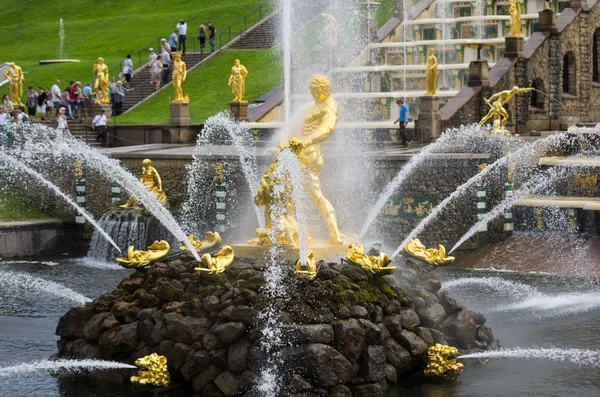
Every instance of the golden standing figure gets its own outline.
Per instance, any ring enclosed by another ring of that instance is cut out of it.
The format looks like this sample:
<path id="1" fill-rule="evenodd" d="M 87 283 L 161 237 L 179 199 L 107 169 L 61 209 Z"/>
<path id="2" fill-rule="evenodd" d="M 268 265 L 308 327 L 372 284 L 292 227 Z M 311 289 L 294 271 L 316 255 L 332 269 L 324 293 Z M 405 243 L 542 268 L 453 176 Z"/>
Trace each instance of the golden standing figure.
<path id="1" fill-rule="evenodd" d="M 166 205 L 167 201 L 166 195 L 162 189 L 162 181 L 159 174 L 155 168 L 153 167 L 150 159 L 145 159 L 142 163 L 142 174 L 141 181 L 145 188 L 156 197 L 156 198 L 162 205 Z M 139 208 L 139 203 L 133 194 L 131 195 L 127 203 L 119 207 L 125 208 Z"/>
<path id="2" fill-rule="evenodd" d="M 427 67 L 426 74 L 426 86 L 427 90 L 425 96 L 436 96 L 436 91 L 438 72 L 438 61 L 435 55 L 435 51 L 432 47 L 429 50 L 429 55 L 427 61 L 425 65 Z"/>
<path id="3" fill-rule="evenodd" d="M 22 69 L 13 62 L 10 62 L 9 67 L 2 75 L 9 81 L 10 89 L 10 99 L 14 106 L 22 106 L 21 98 L 23 94 L 23 84 L 24 80 Z"/>
<path id="4" fill-rule="evenodd" d="M 247 69 L 241 64 L 239 59 L 236 59 L 234 63 L 228 85 L 232 86 L 232 92 L 234 96 L 234 101 L 241 102 L 245 94 L 245 79 L 248 74 Z"/>
<path id="5" fill-rule="evenodd" d="M 490 118 L 494 117 L 493 126 L 493 130 L 497 132 L 505 131 L 505 126 L 508 120 L 508 114 L 504 106 L 515 95 L 518 93 L 532 92 L 533 88 L 520 88 L 515 86 L 510 90 L 504 90 L 493 95 L 484 101 L 491 107 L 488 113 L 478 124 L 482 127 Z"/>
<path id="6" fill-rule="evenodd" d="M 520 5 L 518 0 L 510 0 L 509 12 L 510 14 L 510 37 L 521 37 L 521 16 Z"/>
<path id="7" fill-rule="evenodd" d="M 171 102 L 176 103 L 189 103 L 189 98 L 186 94 L 185 98 L 183 95 L 182 88 L 182 83 L 186 81 L 187 73 L 186 65 L 181 59 L 181 52 L 172 52 L 171 54 L 173 58 L 173 69 L 172 78 L 173 84 L 175 91 L 175 99 Z"/>
<path id="8" fill-rule="evenodd" d="M 109 71 L 108 66 L 104 63 L 104 59 L 100 57 L 97 60 L 98 63 L 94 65 L 93 70 L 94 75 L 95 73 L 95 84 L 94 86 L 97 93 L 99 94 L 95 102 L 97 104 L 110 104 L 110 101 L 108 93 Z"/>

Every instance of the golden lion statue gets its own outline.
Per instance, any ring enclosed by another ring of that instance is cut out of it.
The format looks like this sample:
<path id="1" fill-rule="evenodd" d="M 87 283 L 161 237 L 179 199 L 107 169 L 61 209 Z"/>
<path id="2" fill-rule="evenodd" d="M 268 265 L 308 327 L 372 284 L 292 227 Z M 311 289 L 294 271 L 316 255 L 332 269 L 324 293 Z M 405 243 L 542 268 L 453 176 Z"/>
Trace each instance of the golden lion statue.
<path id="1" fill-rule="evenodd" d="M 446 345 L 442 345 L 438 343 L 433 346 L 429 347 L 427 357 L 427 363 L 423 373 L 426 376 L 432 376 L 457 377 L 463 369 L 463 364 L 456 362 L 456 355 L 458 354 L 458 350 L 454 347 Z"/>
<path id="2" fill-rule="evenodd" d="M 167 368 L 167 359 L 163 356 L 159 356 L 156 352 L 149 355 L 135 360 L 135 365 L 139 368 L 138 372 L 138 376 L 133 376 L 129 379 L 132 383 L 136 383 L 141 385 L 160 386 L 169 386 L 170 382 L 170 375 Z"/>

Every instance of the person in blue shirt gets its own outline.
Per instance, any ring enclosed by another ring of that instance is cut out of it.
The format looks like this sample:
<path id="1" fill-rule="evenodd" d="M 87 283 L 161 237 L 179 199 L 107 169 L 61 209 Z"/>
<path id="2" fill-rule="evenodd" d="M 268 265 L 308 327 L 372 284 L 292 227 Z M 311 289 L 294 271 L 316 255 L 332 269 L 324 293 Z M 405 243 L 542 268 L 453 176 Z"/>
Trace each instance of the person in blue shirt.
<path id="1" fill-rule="evenodd" d="M 399 131 L 401 140 L 401 144 L 406 147 L 408 144 L 408 140 L 406 128 L 408 119 L 408 107 L 404 103 L 402 99 L 399 99 L 396 103 L 400 108 L 399 118 L 393 124 L 399 123 Z"/>

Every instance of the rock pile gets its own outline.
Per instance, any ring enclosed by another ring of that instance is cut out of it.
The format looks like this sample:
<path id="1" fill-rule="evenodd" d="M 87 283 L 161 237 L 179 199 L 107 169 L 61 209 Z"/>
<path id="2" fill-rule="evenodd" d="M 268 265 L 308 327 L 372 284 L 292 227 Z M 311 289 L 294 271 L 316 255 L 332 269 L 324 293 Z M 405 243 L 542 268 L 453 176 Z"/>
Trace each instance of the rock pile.
<path id="1" fill-rule="evenodd" d="M 380 394 L 388 385 L 398 382 L 401 374 L 422 370 L 428 346 L 438 343 L 453 345 L 462 350 L 487 349 L 494 343 L 491 329 L 486 325 L 484 316 L 470 311 L 442 288 L 440 282 L 432 278 L 431 268 L 409 263 L 398 276 L 375 276 L 352 264 L 322 263 L 317 278 L 310 282 L 294 280 L 291 269 L 285 285 L 285 298 L 268 298 L 261 294 L 264 284 L 264 262 L 240 262 L 218 277 L 200 277 L 192 270 L 197 264 L 187 259 L 178 259 L 163 263 L 156 263 L 146 271 L 136 271 L 121 282 L 116 290 L 101 295 L 85 307 L 71 308 L 60 320 L 57 328 L 59 355 L 64 357 L 109 359 L 129 363 L 154 352 L 167 357 L 172 380 L 184 382 L 199 391 L 221 393 L 227 396 L 245 394 L 254 395 L 265 360 L 261 316 L 267 306 L 276 304 L 280 314 L 281 333 L 285 341 L 277 354 L 282 395 L 374 396 Z M 126 381 L 130 373 L 92 373 L 103 380 Z"/>

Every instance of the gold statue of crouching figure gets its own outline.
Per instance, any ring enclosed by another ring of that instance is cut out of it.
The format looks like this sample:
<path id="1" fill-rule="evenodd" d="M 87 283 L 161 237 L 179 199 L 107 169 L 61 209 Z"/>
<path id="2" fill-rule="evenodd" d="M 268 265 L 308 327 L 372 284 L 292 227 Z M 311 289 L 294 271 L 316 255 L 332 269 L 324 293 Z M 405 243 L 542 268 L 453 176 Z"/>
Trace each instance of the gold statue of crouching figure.
<path id="1" fill-rule="evenodd" d="M 214 275 L 222 273 L 230 266 L 232 265 L 235 255 L 232 246 L 226 245 L 217 253 L 213 257 L 210 253 L 204 254 L 201 258 L 201 262 L 206 267 L 196 267 L 195 269 L 199 275 L 204 272 L 210 275 Z"/>
<path id="2" fill-rule="evenodd" d="M 195 239 L 193 235 L 189 235 L 188 239 L 192 246 L 194 247 L 195 251 L 199 253 L 213 248 L 221 244 L 222 240 L 218 232 L 211 232 L 207 232 L 203 241 L 199 241 Z M 188 247 L 184 245 L 179 247 L 181 251 L 185 252 L 189 252 Z"/>
<path id="3" fill-rule="evenodd" d="M 317 274 L 317 269 L 316 260 L 313 251 L 309 249 L 306 259 L 302 262 L 302 258 L 298 259 L 296 263 L 295 270 L 296 277 L 299 278 L 311 280 L 315 278 Z"/>
<path id="4" fill-rule="evenodd" d="M 130 379 L 131 383 L 159 387 L 165 387 L 170 385 L 170 375 L 168 371 L 166 357 L 157 355 L 157 353 L 153 353 L 149 355 L 135 360 L 135 365 L 139 368 L 137 376 L 132 376 Z"/>
<path id="5" fill-rule="evenodd" d="M 456 259 L 452 256 L 447 256 L 445 248 L 443 245 L 439 244 L 437 249 L 432 248 L 428 249 L 421 243 L 419 239 L 412 239 L 404 248 L 404 252 L 408 255 L 432 265 L 446 265 L 451 263 Z"/>
<path id="6" fill-rule="evenodd" d="M 164 240 L 156 241 L 150 246 L 149 246 L 147 251 L 135 250 L 135 246 L 129 246 L 127 249 L 126 258 L 117 258 L 117 264 L 126 268 L 137 268 L 147 266 L 167 256 L 170 251 L 170 246 L 168 242 Z"/>
<path id="7" fill-rule="evenodd" d="M 388 266 L 391 261 L 387 255 L 383 252 L 380 252 L 378 256 L 367 256 L 364 252 L 364 247 L 360 244 L 350 244 L 346 251 L 346 256 L 347 260 L 360 266 L 364 270 L 380 275 L 392 274 L 397 268 L 393 266 Z"/>
<path id="8" fill-rule="evenodd" d="M 159 174 L 156 169 L 152 167 L 152 163 L 150 159 L 144 159 L 142 163 L 142 173 L 141 182 L 148 192 L 152 193 L 163 206 L 167 204 L 167 197 L 162 188 L 162 181 Z M 120 206 L 122 208 L 139 208 L 140 206 L 138 201 L 134 195 L 131 195 L 127 203 Z"/>
<path id="9" fill-rule="evenodd" d="M 456 355 L 458 354 L 458 350 L 454 347 L 446 345 L 442 345 L 438 343 L 433 346 L 429 347 L 427 357 L 427 363 L 423 373 L 425 376 L 438 377 L 448 377 L 454 379 L 459 376 L 463 369 L 463 364 L 456 361 Z"/>

